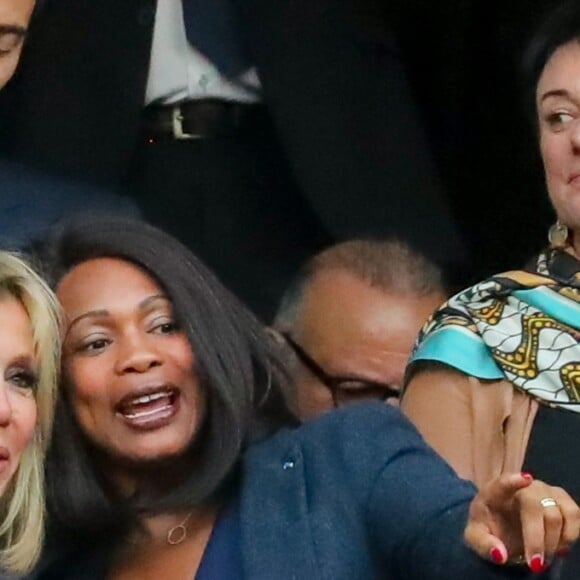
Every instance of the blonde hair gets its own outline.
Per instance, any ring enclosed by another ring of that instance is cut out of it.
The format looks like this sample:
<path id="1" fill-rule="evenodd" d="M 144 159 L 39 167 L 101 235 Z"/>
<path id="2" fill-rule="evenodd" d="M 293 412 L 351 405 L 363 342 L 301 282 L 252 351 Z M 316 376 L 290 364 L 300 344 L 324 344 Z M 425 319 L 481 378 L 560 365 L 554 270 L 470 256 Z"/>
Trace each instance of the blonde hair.
<path id="1" fill-rule="evenodd" d="M 56 298 L 48 286 L 22 256 L 6 251 L 0 251 L 0 307 L 3 300 L 14 298 L 22 304 L 28 315 L 32 329 L 36 357 L 38 361 L 38 382 L 35 393 L 37 409 L 37 423 L 33 440 L 23 452 L 20 463 L 0 502 L 0 568 L 19 573 L 30 571 L 40 555 L 44 531 L 45 508 L 44 501 L 44 457 L 49 442 L 54 412 L 60 353 L 60 336 L 61 322 L 60 309 Z"/>

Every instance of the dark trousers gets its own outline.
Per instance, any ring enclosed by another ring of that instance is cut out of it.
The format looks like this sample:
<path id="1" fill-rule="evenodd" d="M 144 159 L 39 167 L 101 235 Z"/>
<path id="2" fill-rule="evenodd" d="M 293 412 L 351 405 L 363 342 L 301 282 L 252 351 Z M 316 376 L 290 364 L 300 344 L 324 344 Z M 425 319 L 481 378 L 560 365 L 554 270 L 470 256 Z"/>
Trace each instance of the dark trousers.
<path id="1" fill-rule="evenodd" d="M 137 152 L 127 188 L 135 198 L 148 220 L 174 235 L 198 255 L 239 298 L 266 322 L 270 321 L 283 291 L 302 262 L 331 241 L 318 220 L 305 201 L 297 186 L 272 128 L 266 124 L 235 136 L 186 141 L 163 139 L 151 143 L 144 139 Z"/>

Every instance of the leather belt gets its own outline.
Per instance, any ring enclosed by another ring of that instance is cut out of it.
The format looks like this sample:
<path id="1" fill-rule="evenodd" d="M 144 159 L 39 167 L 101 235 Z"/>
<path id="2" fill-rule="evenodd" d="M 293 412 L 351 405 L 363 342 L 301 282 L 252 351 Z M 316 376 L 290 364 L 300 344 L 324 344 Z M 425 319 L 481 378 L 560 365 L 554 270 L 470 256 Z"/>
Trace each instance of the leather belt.
<path id="1" fill-rule="evenodd" d="M 149 105 L 143 110 L 142 121 L 142 133 L 144 138 L 149 141 L 154 141 L 159 139 L 184 140 L 198 140 L 232 136 L 248 130 L 253 130 L 267 122 L 267 115 L 265 106 L 261 104 L 249 104 L 213 99 L 196 100 L 174 105 Z"/>

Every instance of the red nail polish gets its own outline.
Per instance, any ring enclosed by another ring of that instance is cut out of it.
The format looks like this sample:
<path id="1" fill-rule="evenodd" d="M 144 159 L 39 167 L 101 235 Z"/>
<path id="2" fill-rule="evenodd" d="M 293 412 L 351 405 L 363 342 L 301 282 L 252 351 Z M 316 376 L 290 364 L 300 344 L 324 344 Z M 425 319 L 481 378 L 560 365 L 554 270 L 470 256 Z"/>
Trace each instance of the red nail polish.
<path id="1" fill-rule="evenodd" d="M 521 476 L 526 479 L 528 480 L 532 480 L 533 478 L 532 474 L 530 472 L 524 471 L 525 472 L 521 472 Z"/>
<path id="2" fill-rule="evenodd" d="M 570 552 L 570 548 L 566 547 L 564 547 L 557 551 L 557 555 L 560 557 L 566 557 Z"/>
<path id="3" fill-rule="evenodd" d="M 502 552 L 498 547 L 495 547 L 490 550 L 490 556 L 493 561 L 498 564 L 500 564 L 504 563 L 504 556 Z"/>
<path id="4" fill-rule="evenodd" d="M 546 569 L 544 564 L 543 557 L 540 555 L 534 555 L 531 559 L 529 563 L 529 567 L 532 572 L 536 573 L 540 573 L 542 572 Z"/>

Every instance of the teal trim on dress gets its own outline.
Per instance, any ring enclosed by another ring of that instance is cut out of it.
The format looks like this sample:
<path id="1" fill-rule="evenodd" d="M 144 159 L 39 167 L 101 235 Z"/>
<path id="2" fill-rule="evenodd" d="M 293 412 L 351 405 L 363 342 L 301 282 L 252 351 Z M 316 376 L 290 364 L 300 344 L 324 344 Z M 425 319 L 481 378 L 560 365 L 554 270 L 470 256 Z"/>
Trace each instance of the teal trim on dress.
<path id="1" fill-rule="evenodd" d="M 480 339 L 471 332 L 463 327 L 455 326 L 446 326 L 428 335 L 411 358 L 410 362 L 415 362 L 419 360 L 429 360 L 441 362 L 458 369 L 467 374 L 483 379 L 503 379 L 505 375 L 493 359 L 489 349 Z"/>
<path id="2" fill-rule="evenodd" d="M 578 303 L 571 300 L 546 287 L 538 287 L 534 289 L 513 291 L 513 296 L 534 307 L 554 319 L 574 328 L 580 328 L 580 309 Z"/>

